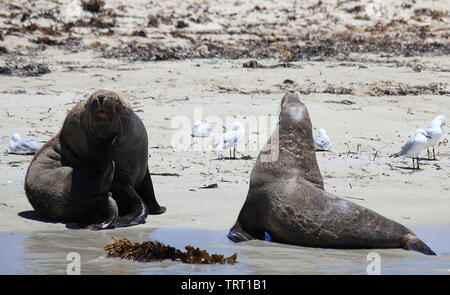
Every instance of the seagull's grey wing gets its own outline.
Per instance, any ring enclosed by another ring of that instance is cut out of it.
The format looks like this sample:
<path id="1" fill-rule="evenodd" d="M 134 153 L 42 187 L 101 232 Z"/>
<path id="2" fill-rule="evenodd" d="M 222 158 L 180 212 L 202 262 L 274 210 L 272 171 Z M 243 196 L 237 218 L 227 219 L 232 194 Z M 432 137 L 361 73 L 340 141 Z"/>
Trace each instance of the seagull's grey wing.
<path id="1" fill-rule="evenodd" d="M 24 146 L 22 141 L 16 142 L 11 141 L 9 146 L 12 152 L 26 152 L 28 149 L 26 145 L 25 144 Z"/>
<path id="2" fill-rule="evenodd" d="M 412 148 L 414 144 L 414 136 L 411 136 L 398 153 L 394 154 L 395 157 L 398 157 L 407 154 Z"/>
<path id="3" fill-rule="evenodd" d="M 318 135 L 313 137 L 314 141 L 315 147 L 317 149 L 329 149 L 331 148 L 331 144 L 328 138 Z"/>
<path id="4" fill-rule="evenodd" d="M 230 147 L 233 139 L 233 135 L 231 131 L 231 129 L 224 134 L 223 135 L 221 139 L 215 148 L 218 149 L 226 149 Z"/>
<path id="5" fill-rule="evenodd" d="M 239 129 L 234 132 L 234 140 L 233 145 L 237 145 L 242 139 L 244 137 L 244 133 L 245 133 L 244 129 Z"/>
<path id="6" fill-rule="evenodd" d="M 30 151 L 36 151 L 42 148 L 42 147 L 45 143 L 37 141 L 33 139 L 31 139 L 26 142 L 27 146 Z"/>
<path id="7" fill-rule="evenodd" d="M 425 131 L 428 136 L 432 136 L 435 131 L 435 128 L 437 127 L 430 125 L 426 128 L 422 130 L 426 130 Z"/>
<path id="8" fill-rule="evenodd" d="M 10 148 L 12 152 L 17 153 L 31 153 L 35 152 L 41 148 L 46 143 L 37 141 L 30 139 L 32 140 L 22 140 L 18 142 L 10 143 Z"/>

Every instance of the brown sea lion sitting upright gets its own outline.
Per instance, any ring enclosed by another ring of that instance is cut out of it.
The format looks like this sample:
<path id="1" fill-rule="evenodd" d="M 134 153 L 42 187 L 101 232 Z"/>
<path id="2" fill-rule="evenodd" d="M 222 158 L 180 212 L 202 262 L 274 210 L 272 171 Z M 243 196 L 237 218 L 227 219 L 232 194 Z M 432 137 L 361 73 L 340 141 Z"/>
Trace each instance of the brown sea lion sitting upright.
<path id="1" fill-rule="evenodd" d="M 108 90 L 97 90 L 87 100 L 79 102 L 68 114 L 61 129 L 34 157 L 27 171 L 25 182 L 25 191 L 29 201 L 38 214 L 52 221 L 79 224 L 90 229 L 98 229 L 129 226 L 144 223 L 148 214 L 161 214 L 166 210 L 156 202 L 148 167 L 148 149 L 147 134 L 143 123 L 119 94 Z"/>
<path id="2" fill-rule="evenodd" d="M 273 241 L 304 246 L 330 248 L 401 248 L 418 251 L 430 255 L 436 254 L 410 230 L 402 225 L 361 206 L 333 195 L 325 191 L 322 177 L 316 159 L 310 119 L 306 108 L 295 93 L 287 93 L 282 100 L 278 126 L 259 156 L 251 173 L 248 195 L 235 224 L 230 231 L 227 237 L 236 242 L 254 239 L 264 239 L 267 232 Z M 273 161 L 266 161 L 269 147 L 278 144 L 278 157 Z"/>

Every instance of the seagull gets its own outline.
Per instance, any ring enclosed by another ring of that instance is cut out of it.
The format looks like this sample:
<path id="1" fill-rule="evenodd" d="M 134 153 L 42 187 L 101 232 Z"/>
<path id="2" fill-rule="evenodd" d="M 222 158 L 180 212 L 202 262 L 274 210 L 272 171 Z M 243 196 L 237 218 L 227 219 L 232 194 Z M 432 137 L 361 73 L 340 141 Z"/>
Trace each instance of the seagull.
<path id="1" fill-rule="evenodd" d="M 331 149 L 332 145 L 330 140 L 329 137 L 328 137 L 325 129 L 321 128 L 316 136 L 314 136 L 314 142 L 315 150 L 318 151 L 327 151 Z"/>
<path id="2" fill-rule="evenodd" d="M 416 169 L 414 165 L 414 158 L 416 158 L 417 165 L 417 169 L 419 169 L 419 160 L 418 155 L 427 147 L 429 139 L 431 138 L 424 129 L 417 129 L 414 135 L 409 138 L 400 151 L 390 156 L 395 158 L 400 156 L 411 157 L 413 161 L 413 170 Z"/>
<path id="3" fill-rule="evenodd" d="M 200 120 L 196 121 L 192 129 L 192 133 L 191 136 L 194 137 L 208 137 L 211 133 L 213 129 L 214 125 L 215 124 L 209 121 L 198 121 Z"/>
<path id="4" fill-rule="evenodd" d="M 441 115 L 439 116 L 438 116 L 424 129 L 430 138 L 428 141 L 427 148 L 428 159 L 430 160 L 430 154 L 429 147 L 432 147 L 433 153 L 433 160 L 436 160 L 434 147 L 439 141 L 443 134 L 443 128 L 446 122 L 446 120 L 445 116 Z"/>
<path id="5" fill-rule="evenodd" d="M 29 138 L 23 140 L 19 134 L 15 133 L 12 137 L 9 143 L 9 147 L 11 151 L 11 153 L 20 154 L 32 154 L 39 150 L 46 143 Z"/>
<path id="6" fill-rule="evenodd" d="M 235 121 L 231 126 L 231 130 L 230 130 L 223 134 L 221 141 L 214 146 L 215 150 L 224 150 L 230 148 L 230 158 L 231 158 L 235 159 L 236 147 L 237 144 L 241 141 L 244 136 L 245 130 L 243 126 L 239 121 Z M 233 158 L 231 155 L 231 148 L 233 148 Z"/>

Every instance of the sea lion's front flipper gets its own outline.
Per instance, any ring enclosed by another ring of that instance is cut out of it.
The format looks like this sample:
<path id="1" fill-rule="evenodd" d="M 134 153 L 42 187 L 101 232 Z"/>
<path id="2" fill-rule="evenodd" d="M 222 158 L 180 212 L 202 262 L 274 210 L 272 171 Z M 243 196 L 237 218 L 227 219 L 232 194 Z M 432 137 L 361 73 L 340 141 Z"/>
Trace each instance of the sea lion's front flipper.
<path id="1" fill-rule="evenodd" d="M 148 215 L 147 208 L 143 201 L 134 189 L 129 185 L 122 183 L 119 181 L 114 181 L 111 189 L 114 200 L 116 201 L 119 209 L 119 216 L 112 224 L 113 227 L 126 227 L 145 223 L 146 218 Z"/>
<path id="2" fill-rule="evenodd" d="M 239 242 L 251 240 L 255 239 L 259 239 L 263 240 L 265 236 L 265 228 L 264 226 L 265 222 L 261 219 L 259 214 L 260 208 L 263 202 L 257 202 L 262 200 L 254 197 L 250 190 L 248 194 L 247 198 L 240 212 L 237 220 L 233 227 L 230 230 L 227 237 L 234 242 Z"/>
<path id="3" fill-rule="evenodd" d="M 243 230 L 239 223 L 237 222 L 230 230 L 227 236 L 228 238 L 234 242 L 239 242 L 251 240 L 256 238 L 251 235 L 244 230 Z"/>
<path id="4" fill-rule="evenodd" d="M 407 250 L 411 250 L 416 251 L 423 253 L 427 255 L 435 255 L 437 254 L 422 241 L 416 236 L 410 233 L 411 234 L 406 234 L 403 238 L 403 248 Z"/>
<path id="5" fill-rule="evenodd" d="M 151 178 L 148 168 L 147 169 L 147 170 L 143 180 L 141 186 L 138 191 L 138 193 L 146 205 L 148 209 L 148 214 L 151 215 L 157 215 L 162 214 L 166 211 L 166 207 L 162 206 L 160 206 L 156 200 L 156 199 Z"/>
<path id="6" fill-rule="evenodd" d="M 107 219 L 100 223 L 92 224 L 86 226 L 83 228 L 90 230 L 98 230 L 112 228 L 114 228 L 110 225 L 118 218 L 119 214 L 118 208 L 117 204 L 113 198 L 112 199 L 111 193 L 109 193 L 107 209 Z"/>

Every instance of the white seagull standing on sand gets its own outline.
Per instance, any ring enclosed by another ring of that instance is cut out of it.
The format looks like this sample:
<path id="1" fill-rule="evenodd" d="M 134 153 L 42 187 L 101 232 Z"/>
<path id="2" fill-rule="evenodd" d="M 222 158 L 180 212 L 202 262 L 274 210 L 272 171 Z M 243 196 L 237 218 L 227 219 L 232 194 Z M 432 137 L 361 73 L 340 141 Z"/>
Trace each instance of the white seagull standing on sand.
<path id="1" fill-rule="evenodd" d="M 432 146 L 433 154 L 433 160 L 436 160 L 434 146 L 438 144 L 439 141 L 443 134 L 443 128 L 446 122 L 446 120 L 445 116 L 439 115 L 441 116 L 438 116 L 424 129 L 429 137 L 432 137 L 428 140 L 427 149 L 428 159 L 430 159 L 430 153 L 428 148 Z"/>
<path id="2" fill-rule="evenodd" d="M 234 159 L 235 157 L 236 149 L 236 145 L 242 140 L 244 136 L 245 130 L 243 126 L 239 121 L 235 121 L 232 125 L 230 130 L 229 130 L 225 133 L 223 135 L 220 142 L 219 142 L 214 146 L 215 150 L 224 150 L 230 148 L 230 158 Z M 231 155 L 231 148 L 233 148 L 233 157 Z"/>
<path id="3" fill-rule="evenodd" d="M 12 138 L 9 143 L 9 147 L 11 151 L 11 153 L 20 154 L 32 154 L 39 150 L 46 143 L 29 138 L 23 140 L 19 134 L 15 133 L 16 134 L 13 134 Z"/>
<path id="4" fill-rule="evenodd" d="M 414 158 L 416 158 L 417 164 L 417 169 L 419 169 L 419 160 L 418 155 L 427 147 L 428 141 L 430 137 L 424 129 L 417 129 L 414 135 L 409 138 L 400 151 L 390 156 L 391 157 L 398 157 L 400 156 L 411 157 L 413 161 L 413 170 L 416 169 L 414 165 Z"/>
<path id="5" fill-rule="evenodd" d="M 208 137 L 211 133 L 213 129 L 214 125 L 215 124 L 209 121 L 196 121 L 192 129 L 192 133 L 191 136 L 194 137 Z"/>
<path id="6" fill-rule="evenodd" d="M 318 134 L 313 138 L 314 140 L 315 150 L 318 151 L 327 151 L 331 149 L 332 145 L 330 140 L 327 134 L 325 129 L 322 128 L 318 130 Z"/>

